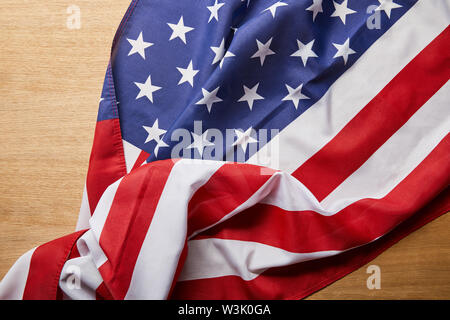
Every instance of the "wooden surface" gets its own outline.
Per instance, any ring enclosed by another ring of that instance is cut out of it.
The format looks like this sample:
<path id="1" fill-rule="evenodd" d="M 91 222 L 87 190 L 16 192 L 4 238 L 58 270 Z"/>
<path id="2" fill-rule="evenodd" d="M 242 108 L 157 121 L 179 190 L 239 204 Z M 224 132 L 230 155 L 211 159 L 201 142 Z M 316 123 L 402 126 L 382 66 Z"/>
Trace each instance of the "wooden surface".
<path id="1" fill-rule="evenodd" d="M 113 36 L 130 0 L 76 0 L 70 1 L 2 0 L 0 19 L 0 150 L 0 279 L 4 275 L 18 257 L 33 247 L 72 232 L 76 224 L 93 136 L 100 94 Z M 366 266 L 313 295 L 310 299 L 450 299 L 450 215 L 445 215 L 407 237 L 381 255 L 371 263 L 381 267 L 381 290 L 368 290 L 366 286 Z M 66 25 L 68 6 L 74 4 L 81 8 L 81 29 L 71 31 Z"/>

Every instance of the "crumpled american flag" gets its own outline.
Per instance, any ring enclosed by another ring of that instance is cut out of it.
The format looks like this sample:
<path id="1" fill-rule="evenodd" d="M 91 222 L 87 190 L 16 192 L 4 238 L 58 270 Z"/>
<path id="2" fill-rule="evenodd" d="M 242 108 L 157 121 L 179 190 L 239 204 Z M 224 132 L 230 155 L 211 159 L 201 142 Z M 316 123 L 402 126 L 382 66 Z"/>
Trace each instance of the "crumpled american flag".
<path id="1" fill-rule="evenodd" d="M 305 297 L 358 268 L 403 237 L 429 221 L 450 210 L 448 188 L 450 173 L 450 27 L 450 2 L 446 0 L 171 0 L 133 0 L 116 33 L 99 105 L 98 118 L 79 219 L 76 232 L 32 249 L 17 261 L 0 284 L 0 299 L 296 299 Z"/>

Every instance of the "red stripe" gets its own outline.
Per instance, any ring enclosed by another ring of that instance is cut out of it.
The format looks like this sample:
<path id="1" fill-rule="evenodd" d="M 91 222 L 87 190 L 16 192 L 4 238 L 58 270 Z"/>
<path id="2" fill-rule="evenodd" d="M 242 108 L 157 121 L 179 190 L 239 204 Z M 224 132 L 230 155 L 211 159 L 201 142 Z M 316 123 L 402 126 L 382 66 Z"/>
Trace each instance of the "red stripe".
<path id="1" fill-rule="evenodd" d="M 92 149 L 89 163 L 89 167 L 87 175 L 86 186 L 91 214 L 93 213 L 101 196 L 109 185 L 110 185 L 127 173 L 123 152 L 122 140 L 120 134 L 120 125 L 118 119 L 97 121 Z"/>
<path id="2" fill-rule="evenodd" d="M 450 27 L 448 27 L 435 39 L 400 72 L 378 95 L 347 124 L 332 140 L 294 172 L 293 176 L 297 178 L 321 201 L 357 169 L 406 122 L 420 107 L 444 85 L 450 77 Z"/>
<path id="3" fill-rule="evenodd" d="M 257 242 L 281 248 L 288 251 L 301 253 L 332 250 L 344 250 L 367 243 L 381 236 L 412 215 L 442 191 L 450 182 L 450 133 L 438 145 L 406 178 L 384 197 L 380 199 L 362 199 L 352 204 L 331 216 L 324 216 L 312 211 L 287 211 L 271 205 L 259 204 L 208 230 L 198 235 L 194 239 L 209 238 L 221 238 Z"/>
<path id="4" fill-rule="evenodd" d="M 145 160 L 149 158 L 150 154 L 142 150 L 135 162 L 131 170 L 131 171 L 135 169 L 140 167 L 143 163 Z"/>
<path id="5" fill-rule="evenodd" d="M 194 195 L 189 202 L 188 209 L 188 217 L 189 221 L 188 230 L 188 236 L 197 230 L 200 230 L 217 222 L 246 201 L 259 189 L 263 186 L 275 171 L 273 170 L 266 172 L 270 174 L 261 175 L 261 167 L 245 164 L 226 163 L 216 171 L 206 183 L 196 191 Z"/>
<path id="6" fill-rule="evenodd" d="M 310 261 L 289 266 L 270 269 L 251 281 L 245 281 L 237 276 L 233 276 L 178 282 L 170 299 L 214 299 L 218 300 L 229 299 L 301 299 L 323 288 L 366 264 L 401 239 L 422 226 L 450 210 L 450 189 L 448 188 L 425 207 L 385 236 L 378 240 L 369 244 L 332 257 Z"/>
<path id="7" fill-rule="evenodd" d="M 96 300 L 114 300 L 114 299 L 106 285 L 105 282 L 102 282 L 98 288 L 96 290 Z"/>
<path id="8" fill-rule="evenodd" d="M 31 258 L 29 271 L 23 297 L 24 300 L 53 300 L 58 298 L 58 288 L 59 280 L 62 269 L 70 254 L 77 240 L 83 235 L 86 230 L 82 230 L 49 242 L 36 248 Z"/>
<path id="9" fill-rule="evenodd" d="M 175 162 L 171 160 L 165 160 L 151 163 L 138 168 L 131 174 L 124 177 L 120 184 L 100 237 L 100 244 L 109 260 L 100 267 L 100 271 L 105 282 L 112 295 L 116 299 L 123 299 L 126 295 L 138 255 L 150 225 L 157 205 L 171 170 Z"/>

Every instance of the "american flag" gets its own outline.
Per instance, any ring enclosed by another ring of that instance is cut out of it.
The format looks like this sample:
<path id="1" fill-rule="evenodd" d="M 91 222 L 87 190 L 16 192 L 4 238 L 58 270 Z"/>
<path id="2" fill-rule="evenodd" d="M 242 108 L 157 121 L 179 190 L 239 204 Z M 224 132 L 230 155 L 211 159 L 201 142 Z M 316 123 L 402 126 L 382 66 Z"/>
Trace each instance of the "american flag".
<path id="1" fill-rule="evenodd" d="M 446 0 L 172 0 L 133 0 L 116 33 L 104 82 L 84 195 L 76 232 L 30 250 L 19 259 L 0 284 L 0 297 L 4 299 L 298 299 L 313 293 L 364 264 L 410 232 L 450 210 L 448 187 L 450 175 L 450 83 L 450 2 Z"/>

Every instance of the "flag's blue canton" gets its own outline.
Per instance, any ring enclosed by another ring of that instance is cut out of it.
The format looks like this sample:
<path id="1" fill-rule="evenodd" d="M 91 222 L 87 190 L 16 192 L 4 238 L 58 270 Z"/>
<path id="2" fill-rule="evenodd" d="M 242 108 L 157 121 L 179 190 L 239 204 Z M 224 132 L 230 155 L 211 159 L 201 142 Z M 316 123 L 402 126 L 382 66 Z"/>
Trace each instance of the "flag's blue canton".
<path id="1" fill-rule="evenodd" d="M 233 128 L 248 129 L 282 129 L 320 99 L 332 84 L 384 33 L 418 0 L 266 0 L 243 1 L 239 0 L 187 0 L 183 1 L 151 0 L 133 1 L 135 7 L 112 54 L 113 84 L 107 75 L 99 112 L 99 121 L 117 117 L 111 97 L 114 91 L 119 102 L 118 111 L 124 139 L 151 154 L 150 160 L 170 158 L 172 148 L 178 141 L 169 141 L 173 131 L 181 127 L 194 132 L 194 121 L 201 120 L 203 129 L 216 128 L 222 131 Z M 365 23 L 370 15 L 367 8 L 372 5 L 378 6 L 381 20 L 381 29 L 369 29 Z M 198 149 L 188 149 L 194 157 L 199 158 Z M 157 158 L 154 149 L 161 137 L 158 152 Z M 262 138 L 258 147 L 266 143 Z"/>
<path id="2" fill-rule="evenodd" d="M 99 104 L 98 118 L 97 121 L 106 120 L 111 119 L 118 118 L 118 110 L 116 102 L 113 97 L 115 92 L 113 79 L 111 65 L 108 65 L 107 70 L 105 76 L 104 83 Z"/>

